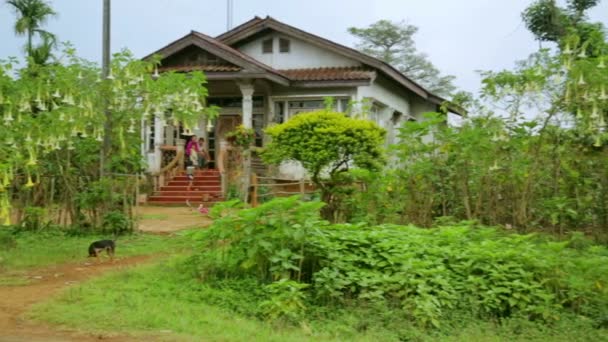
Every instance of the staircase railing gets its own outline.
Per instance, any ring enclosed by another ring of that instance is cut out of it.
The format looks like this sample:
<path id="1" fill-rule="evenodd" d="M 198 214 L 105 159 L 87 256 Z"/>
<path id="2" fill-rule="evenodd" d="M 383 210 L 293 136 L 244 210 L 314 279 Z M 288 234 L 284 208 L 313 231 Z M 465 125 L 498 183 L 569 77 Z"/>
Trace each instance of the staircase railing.
<path id="1" fill-rule="evenodd" d="M 177 172 L 184 168 L 184 155 L 185 155 L 183 146 L 178 145 L 176 149 L 176 153 L 172 160 L 168 164 L 161 168 L 158 172 L 152 173 L 152 175 L 154 182 L 154 190 L 159 191 L 161 187 L 166 185 L 169 180 L 176 176 Z M 172 148 L 166 150 L 173 150 Z"/>

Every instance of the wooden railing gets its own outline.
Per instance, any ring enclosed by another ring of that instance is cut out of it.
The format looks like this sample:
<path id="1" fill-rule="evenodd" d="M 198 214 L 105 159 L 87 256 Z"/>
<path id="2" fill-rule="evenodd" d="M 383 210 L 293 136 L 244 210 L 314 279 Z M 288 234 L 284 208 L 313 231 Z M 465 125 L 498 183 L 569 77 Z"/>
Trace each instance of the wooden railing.
<path id="1" fill-rule="evenodd" d="M 297 180 L 268 177 L 259 177 L 254 173 L 253 175 L 252 173 L 249 197 L 251 202 L 251 206 L 255 207 L 259 205 L 260 200 L 264 201 L 274 197 L 284 197 L 296 195 L 303 195 L 315 193 L 315 187 L 311 182 L 304 179 Z M 262 193 L 261 189 L 265 189 Z"/>
<path id="2" fill-rule="evenodd" d="M 159 191 L 162 186 L 166 185 L 169 180 L 176 176 L 177 173 L 184 168 L 184 149 L 178 147 L 174 150 L 175 154 L 173 158 L 157 172 L 152 174 L 154 183 L 154 187 L 155 191 Z M 165 150 L 169 151 L 172 149 L 164 149 Z"/>

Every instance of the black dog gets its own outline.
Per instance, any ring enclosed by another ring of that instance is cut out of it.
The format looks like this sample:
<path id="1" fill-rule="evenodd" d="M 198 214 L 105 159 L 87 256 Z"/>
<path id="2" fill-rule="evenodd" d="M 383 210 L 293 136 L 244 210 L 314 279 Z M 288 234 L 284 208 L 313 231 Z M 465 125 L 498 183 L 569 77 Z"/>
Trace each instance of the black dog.
<path id="1" fill-rule="evenodd" d="M 101 241 L 96 241 L 91 244 L 88 249 L 89 255 L 88 257 L 96 257 L 99 262 L 99 254 L 105 250 L 112 261 L 114 256 L 115 246 L 115 242 L 111 240 L 99 240 Z"/>

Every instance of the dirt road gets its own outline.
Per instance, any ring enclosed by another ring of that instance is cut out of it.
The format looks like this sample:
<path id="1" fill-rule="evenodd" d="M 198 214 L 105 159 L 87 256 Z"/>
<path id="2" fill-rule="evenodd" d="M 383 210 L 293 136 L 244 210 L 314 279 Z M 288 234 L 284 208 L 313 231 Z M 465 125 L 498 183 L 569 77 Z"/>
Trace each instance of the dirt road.
<path id="1" fill-rule="evenodd" d="M 106 334 L 93 334 L 68 331 L 36 322 L 32 322 L 24 319 L 23 315 L 32 304 L 46 300 L 63 288 L 79 283 L 93 277 L 99 276 L 105 272 L 112 270 L 120 270 L 147 262 L 152 256 L 137 256 L 117 260 L 113 263 L 106 259 L 98 264 L 94 262 L 80 262 L 54 266 L 38 270 L 29 271 L 28 276 L 33 280 L 30 284 L 22 286 L 0 286 L 0 342 L 22 342 L 89 341 L 141 341 L 141 337 L 137 339 L 125 336 Z M 152 340 L 146 337 L 147 341 Z"/>

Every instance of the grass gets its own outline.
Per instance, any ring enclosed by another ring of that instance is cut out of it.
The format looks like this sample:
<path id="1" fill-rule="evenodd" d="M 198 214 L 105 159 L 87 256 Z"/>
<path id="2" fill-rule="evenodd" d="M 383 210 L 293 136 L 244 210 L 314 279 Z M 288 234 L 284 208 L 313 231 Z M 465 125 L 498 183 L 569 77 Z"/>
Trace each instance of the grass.
<path id="1" fill-rule="evenodd" d="M 514 319 L 498 324 L 491 322 L 473 321 L 467 316 L 454 316 L 449 324 L 439 330 L 426 330 L 410 324 L 405 317 L 399 317 L 389 311 L 379 312 L 358 308 L 341 309 L 330 314 L 324 314 L 320 311 L 301 322 L 299 326 L 267 323 L 245 313 L 256 307 L 258 293 L 251 289 L 251 284 L 228 282 L 229 286 L 222 289 L 214 288 L 197 280 L 185 266 L 183 257 L 176 257 L 158 264 L 144 266 L 118 273 L 113 273 L 65 290 L 62 294 L 48 302 L 36 305 L 29 314 L 30 318 L 45 321 L 75 329 L 98 332 L 110 331 L 138 335 L 161 334 L 171 340 L 250 341 L 492 341 L 608 341 L 608 332 L 594 329 L 589 322 L 573 317 L 567 318 L 550 326 L 541 326 L 523 319 Z"/>
<path id="2" fill-rule="evenodd" d="M 139 215 L 139 219 L 142 220 L 165 220 L 169 219 L 169 215 L 165 214 L 141 214 L 143 215 Z"/>
<path id="3" fill-rule="evenodd" d="M 204 293 L 193 290 L 193 278 L 176 269 L 176 260 L 158 265 L 141 267 L 130 271 L 112 274 L 80 286 L 70 288 L 57 298 L 34 307 L 30 317 L 74 328 L 92 331 L 113 331 L 137 335 L 168 331 L 185 339 L 220 341 L 308 341 L 309 337 L 295 329 L 282 329 L 278 331 L 271 326 L 259 321 L 238 316 L 228 310 L 204 304 L 201 297 Z"/>
<path id="4" fill-rule="evenodd" d="M 90 243 L 96 240 L 110 238 L 106 236 L 98 235 L 76 236 L 69 236 L 59 231 L 49 231 L 36 233 L 24 232 L 12 235 L 13 241 L 10 246 L 3 246 L 0 250 L 0 274 L 9 272 L 13 273 L 19 271 L 77 260 L 82 260 L 88 255 L 87 250 Z M 141 233 L 118 237 L 116 244 L 116 256 L 120 258 L 137 255 L 144 255 L 171 251 L 189 246 L 191 240 L 185 236 L 188 232 L 182 232 L 169 236 L 164 236 Z M 6 238 L 8 232 L 0 232 Z"/>

